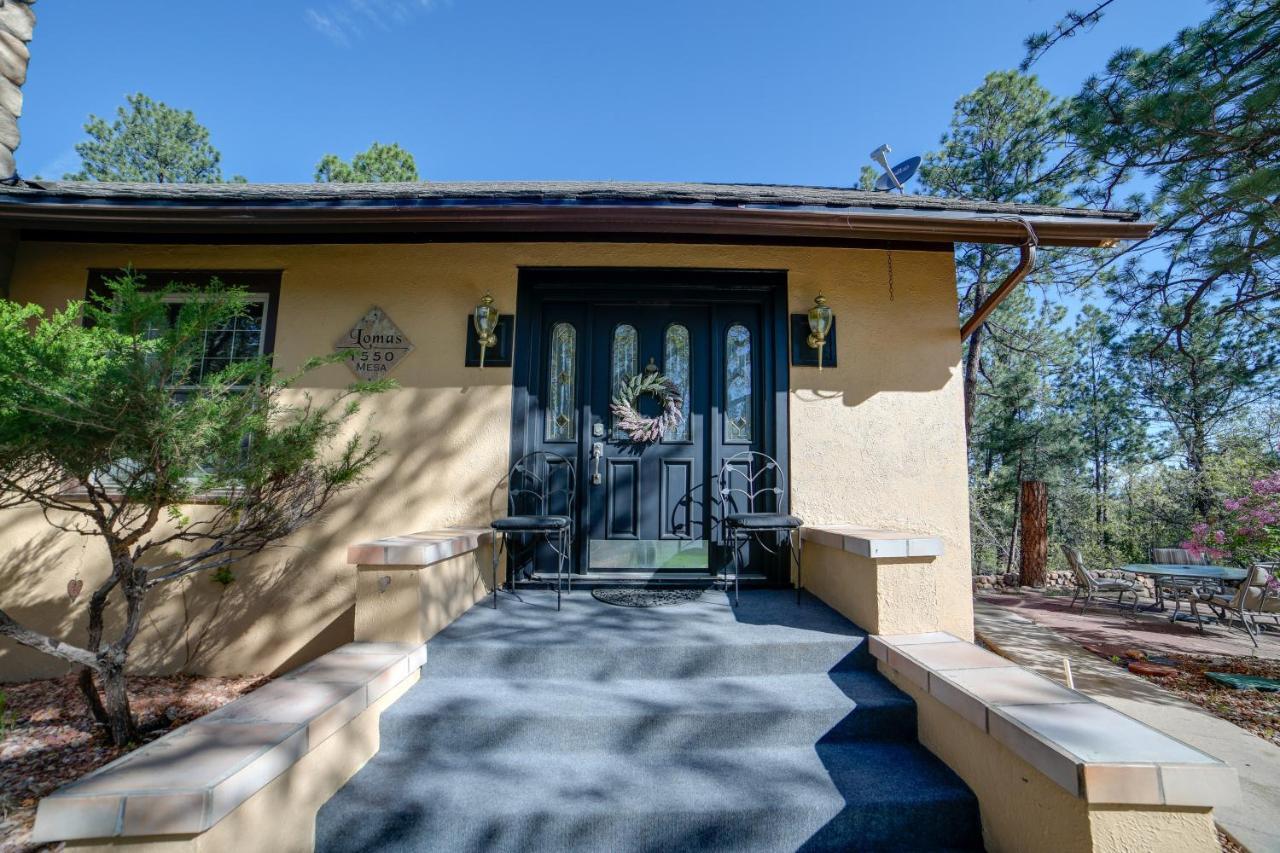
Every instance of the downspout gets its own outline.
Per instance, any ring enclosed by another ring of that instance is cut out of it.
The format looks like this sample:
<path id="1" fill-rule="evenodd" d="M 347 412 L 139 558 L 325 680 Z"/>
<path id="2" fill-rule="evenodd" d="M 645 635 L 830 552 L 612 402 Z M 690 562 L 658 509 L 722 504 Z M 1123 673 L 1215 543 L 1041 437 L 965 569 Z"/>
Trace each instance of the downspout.
<path id="1" fill-rule="evenodd" d="M 1020 246 L 1020 260 L 1008 276 L 988 297 L 984 302 L 977 307 L 972 315 L 961 327 L 961 342 L 966 341 L 985 321 L 989 316 L 1008 295 L 1030 272 L 1036 260 L 1038 245 L 1038 238 L 1031 224 L 1021 217 L 1013 218 L 1027 230 L 1027 239 Z"/>

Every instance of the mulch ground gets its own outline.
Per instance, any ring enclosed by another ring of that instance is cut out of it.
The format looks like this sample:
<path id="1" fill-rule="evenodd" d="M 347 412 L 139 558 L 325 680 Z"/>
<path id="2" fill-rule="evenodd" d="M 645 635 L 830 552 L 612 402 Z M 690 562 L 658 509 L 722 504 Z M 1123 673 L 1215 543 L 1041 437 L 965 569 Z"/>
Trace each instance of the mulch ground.
<path id="1" fill-rule="evenodd" d="M 128 683 L 131 705 L 144 734 L 141 743 L 125 747 L 113 747 L 91 717 L 73 676 L 0 685 L 7 706 L 0 727 L 0 852 L 11 853 L 49 849 L 30 845 L 28 840 L 39 798 L 179 726 L 196 719 L 266 683 L 265 677 L 220 678 L 179 675 L 162 677 L 130 677 Z"/>
<path id="2" fill-rule="evenodd" d="M 1206 678 L 1204 672 L 1217 672 L 1280 679 L 1280 661 L 1241 657 L 1225 657 L 1168 653 L 1147 655 L 1142 649 L 1128 648 L 1123 649 L 1085 645 L 1086 649 L 1102 656 L 1222 718 L 1280 747 L 1280 693 L 1233 689 Z M 1144 674 L 1141 666 L 1130 667 L 1137 662 L 1158 664 L 1157 669 L 1170 668 L 1172 673 L 1160 676 Z"/>

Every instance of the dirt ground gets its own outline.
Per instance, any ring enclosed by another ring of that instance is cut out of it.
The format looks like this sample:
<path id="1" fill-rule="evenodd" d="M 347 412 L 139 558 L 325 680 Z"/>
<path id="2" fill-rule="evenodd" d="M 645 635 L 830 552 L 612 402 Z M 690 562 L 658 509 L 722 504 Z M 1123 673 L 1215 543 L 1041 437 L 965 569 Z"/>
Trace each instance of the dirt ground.
<path id="1" fill-rule="evenodd" d="M 266 677 L 217 678 L 180 675 L 163 677 L 134 677 L 127 679 L 133 710 L 144 733 L 142 742 L 125 747 L 113 747 L 92 719 L 73 676 L 0 685 L 5 707 L 0 724 L 0 852 L 11 853 L 50 849 L 31 845 L 29 839 L 39 798 L 185 723 L 200 717 L 266 683 Z"/>

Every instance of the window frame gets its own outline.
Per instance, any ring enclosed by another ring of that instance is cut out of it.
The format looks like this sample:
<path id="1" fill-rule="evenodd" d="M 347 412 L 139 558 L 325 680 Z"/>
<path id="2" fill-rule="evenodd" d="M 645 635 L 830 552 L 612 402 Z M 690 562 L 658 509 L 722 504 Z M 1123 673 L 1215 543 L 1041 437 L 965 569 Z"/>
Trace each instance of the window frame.
<path id="1" fill-rule="evenodd" d="M 135 274 L 146 276 L 142 286 L 143 291 L 159 290 L 171 283 L 178 282 L 198 287 L 209 287 L 215 277 L 225 285 L 242 287 L 250 297 L 261 297 L 265 304 L 260 354 L 273 360 L 280 290 L 283 270 L 135 269 Z M 118 278 L 123 271 L 115 268 L 93 268 L 88 271 L 86 298 L 108 295 L 107 280 Z M 217 503 L 222 493 L 215 491 L 194 495 L 188 503 L 193 505 Z M 81 483 L 69 483 L 63 494 L 72 499 L 87 499 L 87 491 Z M 193 385 L 172 386 L 174 393 L 180 395 L 197 387 Z M 119 491 L 108 484 L 106 488 L 109 494 L 118 495 Z"/>
<path id="2" fill-rule="evenodd" d="M 208 288 L 215 277 L 225 285 L 243 288 L 251 299 L 261 297 L 265 302 L 261 347 L 261 355 L 274 361 L 276 335 L 279 311 L 282 270 L 213 269 L 209 268 L 177 269 L 144 268 L 134 270 L 135 275 L 146 276 L 141 288 L 147 291 L 156 291 L 176 282 L 199 288 Z M 90 268 L 87 273 L 86 298 L 108 295 L 107 280 L 118 278 L 123 272 L 117 268 Z M 174 386 L 176 391 L 191 390 L 195 385 Z"/>

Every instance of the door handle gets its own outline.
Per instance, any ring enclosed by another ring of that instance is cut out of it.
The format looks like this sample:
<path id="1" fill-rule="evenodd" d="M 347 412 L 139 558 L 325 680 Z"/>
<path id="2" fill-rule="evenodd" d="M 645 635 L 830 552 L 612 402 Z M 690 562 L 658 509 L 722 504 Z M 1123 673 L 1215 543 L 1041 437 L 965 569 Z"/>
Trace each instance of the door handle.
<path id="1" fill-rule="evenodd" d="M 592 444 L 591 455 L 593 463 L 593 471 L 591 481 L 593 485 L 598 485 L 602 483 L 602 477 L 600 469 L 601 461 L 604 450 L 603 442 L 595 442 Z"/>

